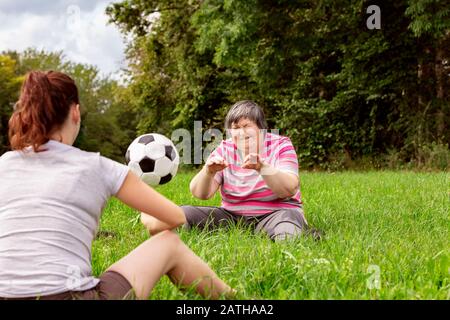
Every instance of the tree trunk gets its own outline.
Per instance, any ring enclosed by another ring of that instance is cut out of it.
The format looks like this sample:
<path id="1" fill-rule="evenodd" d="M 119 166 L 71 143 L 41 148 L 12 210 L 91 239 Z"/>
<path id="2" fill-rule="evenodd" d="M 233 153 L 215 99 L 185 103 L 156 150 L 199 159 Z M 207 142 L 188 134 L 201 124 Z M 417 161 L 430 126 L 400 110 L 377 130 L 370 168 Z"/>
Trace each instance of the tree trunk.
<path id="1" fill-rule="evenodd" d="M 445 116 L 442 105 L 444 101 L 444 67 L 443 62 L 444 56 L 444 52 L 441 41 L 439 41 L 437 47 L 435 57 L 435 63 L 434 70 L 436 82 L 436 97 L 438 101 L 438 109 L 436 113 L 436 119 L 437 139 L 442 139 L 444 134 L 445 126 Z"/>
<path id="2" fill-rule="evenodd" d="M 426 62 L 421 59 L 418 64 L 417 77 L 418 81 L 417 104 L 417 112 L 420 112 L 424 118 L 426 117 L 424 110 L 426 110 L 426 98 L 424 95 L 425 76 L 427 67 Z M 423 125 L 426 120 L 418 117 L 417 130 L 414 139 L 415 149 L 415 153 L 419 149 L 422 143 L 423 135 Z"/>

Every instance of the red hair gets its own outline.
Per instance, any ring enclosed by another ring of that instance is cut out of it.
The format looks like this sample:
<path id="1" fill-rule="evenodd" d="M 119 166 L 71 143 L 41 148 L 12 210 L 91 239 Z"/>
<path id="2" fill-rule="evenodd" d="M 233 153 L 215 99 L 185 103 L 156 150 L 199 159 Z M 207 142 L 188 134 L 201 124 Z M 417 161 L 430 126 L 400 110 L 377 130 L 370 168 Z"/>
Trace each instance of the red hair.
<path id="1" fill-rule="evenodd" d="M 30 145 L 36 153 L 39 147 L 49 141 L 49 137 L 54 131 L 61 128 L 68 116 L 70 108 L 73 104 L 79 104 L 79 98 L 77 86 L 72 78 L 67 75 L 60 72 L 50 71 L 46 72 L 40 71 L 31 71 L 26 76 L 22 86 L 19 101 L 16 103 L 15 110 L 9 121 L 9 139 L 12 150 L 21 150 Z"/>

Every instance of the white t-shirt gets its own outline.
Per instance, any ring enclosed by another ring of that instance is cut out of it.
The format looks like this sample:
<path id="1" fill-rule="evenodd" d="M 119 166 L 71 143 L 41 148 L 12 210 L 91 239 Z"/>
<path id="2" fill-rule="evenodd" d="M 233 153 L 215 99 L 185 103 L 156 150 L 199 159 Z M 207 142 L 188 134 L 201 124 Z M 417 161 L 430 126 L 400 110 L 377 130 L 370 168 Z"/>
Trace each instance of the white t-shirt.
<path id="1" fill-rule="evenodd" d="M 119 191 L 128 173 L 128 167 L 95 153 L 86 152 L 65 144 L 51 140 L 43 146 L 47 151 L 35 153 L 31 149 L 27 152 L 17 151 L 8 152 L 0 157 L 0 297 L 10 298 L 52 295 L 67 291 L 81 291 L 91 289 L 100 281 L 92 276 L 91 263 L 91 245 L 97 230 L 102 210 L 108 199 Z"/>

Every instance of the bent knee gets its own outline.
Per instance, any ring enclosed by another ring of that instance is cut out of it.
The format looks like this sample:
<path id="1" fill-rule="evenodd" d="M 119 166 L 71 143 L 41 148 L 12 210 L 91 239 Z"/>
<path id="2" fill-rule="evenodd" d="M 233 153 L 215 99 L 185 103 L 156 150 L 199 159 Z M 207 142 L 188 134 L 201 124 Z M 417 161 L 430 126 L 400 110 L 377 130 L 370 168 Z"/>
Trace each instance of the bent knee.
<path id="1" fill-rule="evenodd" d="M 181 242 L 181 240 L 178 235 L 174 232 L 169 230 L 164 230 L 153 236 L 152 235 L 150 239 L 146 240 L 146 243 L 153 243 L 158 242 L 165 245 L 175 245 Z"/>
<path id="2" fill-rule="evenodd" d="M 154 236 L 153 238 L 157 238 L 163 241 L 166 241 L 170 243 L 177 243 L 181 241 L 177 233 L 174 232 L 169 230 L 165 230 Z"/>
<path id="3" fill-rule="evenodd" d="M 168 251 L 172 252 L 178 250 L 182 241 L 179 237 L 175 232 L 169 230 L 165 230 L 153 236 L 149 239 L 147 240 L 143 243 L 144 247 L 150 248 L 154 248 L 156 246 L 160 248 L 161 250 Z"/>
<path id="4" fill-rule="evenodd" d="M 286 210 L 284 214 L 285 219 L 284 220 L 288 222 L 291 222 L 299 224 L 301 226 L 306 226 L 307 224 L 306 218 L 305 217 L 303 211 L 299 210 L 291 209 L 290 210 Z"/>

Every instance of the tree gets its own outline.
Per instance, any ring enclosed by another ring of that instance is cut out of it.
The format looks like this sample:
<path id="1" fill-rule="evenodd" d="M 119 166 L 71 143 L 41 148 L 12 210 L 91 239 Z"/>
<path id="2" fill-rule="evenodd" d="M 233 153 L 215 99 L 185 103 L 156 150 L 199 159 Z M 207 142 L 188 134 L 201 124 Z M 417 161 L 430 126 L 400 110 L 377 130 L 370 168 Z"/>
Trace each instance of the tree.
<path id="1" fill-rule="evenodd" d="M 0 155 L 8 150 L 8 122 L 15 103 L 17 101 L 19 89 L 22 81 L 22 77 L 16 75 L 15 71 L 16 65 L 16 61 L 8 56 L 6 55 L 0 55 Z"/>
<path id="2" fill-rule="evenodd" d="M 68 61 L 62 52 L 54 52 L 38 51 L 34 49 L 28 49 L 21 53 L 13 52 L 8 52 L 6 58 L 11 60 L 13 56 L 18 62 L 9 66 L 9 73 L 1 72 L 5 78 L 17 77 L 19 86 L 23 75 L 32 70 L 51 70 L 60 71 L 68 74 L 74 78 L 79 90 L 82 113 L 82 125 L 80 134 L 74 145 L 88 151 L 101 152 L 103 155 L 119 161 L 123 161 L 126 148 L 135 136 L 134 113 L 130 112 L 127 101 L 123 97 L 121 92 L 125 89 L 115 81 L 105 77 L 101 77 L 97 68 L 93 66 L 75 63 Z M 0 93 L 0 98 L 6 99 L 11 107 L 17 98 L 17 86 L 11 89 L 14 93 L 13 97 Z M 4 117 L 8 119 L 12 111 L 10 107 Z M 5 140 L 1 145 L 5 148 Z"/>
<path id="3" fill-rule="evenodd" d="M 450 5 L 438 0 L 439 9 L 432 4 L 410 9 L 416 1 L 381 2 L 382 30 L 369 30 L 366 25 L 368 1 L 353 2 L 328 0 L 313 1 L 261 0 L 149 1 L 128 0 L 110 5 L 107 11 L 111 18 L 124 32 L 133 37 L 128 50 L 130 62 L 130 88 L 135 98 L 131 103 L 140 114 L 140 130 L 159 130 L 165 133 L 178 126 L 190 128 L 193 120 L 202 120 L 205 126 L 220 126 L 226 110 L 236 100 L 253 99 L 263 106 L 269 118 L 269 123 L 290 136 L 297 148 L 301 163 L 306 167 L 327 166 L 334 161 L 342 162 L 361 157 L 381 157 L 392 150 L 401 153 L 403 161 L 408 161 L 415 156 L 418 124 L 426 124 L 418 115 L 428 110 L 419 102 L 421 94 L 427 102 L 445 93 L 445 86 L 425 97 L 428 86 L 417 75 L 417 66 L 428 57 L 423 47 L 437 48 L 437 42 L 418 37 L 411 28 L 423 12 L 441 34 L 447 26 L 446 18 Z M 425 144 L 435 141 L 437 137 L 433 132 L 446 132 L 441 116 L 437 116 L 440 121 L 426 122 L 429 127 L 421 139 Z M 427 0 L 421 0 L 416 3 L 432 3 Z M 434 13 L 438 13 L 437 19 L 429 17 Z M 432 110 L 446 110 L 436 106 Z M 448 142 L 448 133 L 442 142 Z"/>
<path id="4" fill-rule="evenodd" d="M 417 42 L 425 43 L 424 49 L 425 55 L 419 60 L 418 67 L 418 81 L 427 89 L 432 89 L 435 93 L 430 96 L 424 98 L 425 94 L 422 90 L 418 98 L 418 102 L 424 110 L 424 116 L 428 112 L 434 115 L 436 126 L 436 130 L 433 138 L 442 142 L 448 142 L 450 138 L 448 131 L 448 120 L 450 117 L 450 104 L 448 92 L 450 88 L 448 79 L 450 74 L 448 66 L 450 57 L 450 6 L 447 1 L 441 0 L 410 0 L 405 14 L 411 18 L 411 22 L 409 27 L 417 38 Z M 428 104 L 432 105 L 431 109 Z"/>

